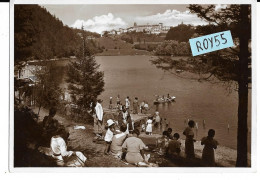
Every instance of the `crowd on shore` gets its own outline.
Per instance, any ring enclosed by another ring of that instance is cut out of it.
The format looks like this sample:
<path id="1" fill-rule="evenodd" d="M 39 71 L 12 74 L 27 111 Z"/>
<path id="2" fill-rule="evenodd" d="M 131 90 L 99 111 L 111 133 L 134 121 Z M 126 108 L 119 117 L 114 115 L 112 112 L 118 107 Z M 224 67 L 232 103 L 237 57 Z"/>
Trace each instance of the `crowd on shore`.
<path id="1" fill-rule="evenodd" d="M 181 148 L 181 144 L 179 140 L 181 134 L 174 133 L 166 118 L 161 118 L 159 112 L 157 111 L 152 115 L 148 116 L 147 120 L 143 119 L 138 122 L 132 120 L 130 110 L 130 101 L 128 96 L 125 101 L 125 104 L 118 108 L 117 115 L 114 119 L 105 120 L 102 104 L 102 100 L 97 100 L 97 102 L 92 104 L 92 114 L 94 121 L 94 132 L 96 136 L 93 142 L 98 140 L 105 141 L 106 147 L 105 145 L 104 155 L 111 155 L 126 162 L 126 163 L 133 164 L 138 166 L 153 167 L 158 165 L 149 162 L 150 154 L 145 153 L 149 149 L 139 137 L 140 132 L 144 132 L 148 136 L 152 135 L 153 129 L 154 127 L 163 135 L 156 139 L 156 149 L 158 154 L 176 158 L 176 157 L 180 156 Z M 55 160 L 59 166 L 72 166 L 81 167 L 86 165 L 87 158 L 80 152 L 67 151 L 67 142 L 69 134 L 65 129 L 54 117 L 56 113 L 56 108 L 50 108 L 49 115 L 44 117 L 42 124 L 43 128 L 43 136 L 47 142 L 50 142 L 51 153 L 48 154 Z M 212 167 L 215 166 L 214 149 L 218 147 L 218 142 L 214 139 L 215 133 L 214 129 L 209 129 L 207 137 L 202 138 L 201 143 L 204 147 L 202 155 L 202 161 L 204 165 Z M 191 159 L 195 158 L 194 147 L 194 142 L 195 142 L 193 129 L 196 125 L 193 120 L 189 120 L 186 128 L 183 132 L 186 138 L 185 141 L 185 154 L 187 159 Z M 138 108 L 138 98 L 135 98 L 135 103 L 133 103 L 133 113 L 139 113 Z M 141 113 L 145 113 L 142 108 L 140 108 Z M 121 102 L 117 101 L 117 105 L 121 105 Z"/>
<path id="2" fill-rule="evenodd" d="M 127 163 L 144 166 L 154 166 L 149 163 L 150 154 L 145 154 L 145 152 L 148 148 L 138 136 L 140 135 L 140 131 L 144 132 L 148 135 L 152 135 L 153 128 L 159 129 L 162 134 L 162 136 L 156 140 L 156 146 L 159 154 L 176 157 L 180 155 L 180 148 L 181 144 L 179 140 L 180 135 L 177 133 L 172 134 L 172 128 L 168 127 L 169 124 L 167 118 L 161 118 L 159 112 L 157 111 L 146 120 L 143 119 L 139 122 L 134 122 L 131 116 L 130 110 L 131 104 L 129 97 L 125 98 L 125 106 L 121 103 L 118 94 L 117 101 L 117 115 L 114 119 L 110 119 L 103 123 L 103 115 L 102 100 L 98 100 L 95 106 L 93 115 L 94 121 L 94 132 L 99 139 L 103 139 L 106 143 L 105 154 L 111 154 L 117 158 L 124 159 Z M 210 129 L 207 137 L 202 138 L 201 143 L 204 147 L 202 157 L 203 164 L 206 166 L 215 166 L 214 149 L 218 147 L 218 142 L 214 138 L 216 130 Z M 193 130 L 196 124 L 193 120 L 188 120 L 188 127 L 183 132 L 186 138 L 185 143 L 185 150 L 186 158 L 189 159 L 195 158 L 194 147 L 194 142 L 197 142 L 194 138 L 194 132 Z M 133 114 L 138 114 L 138 98 L 136 97 L 133 103 L 132 110 Z M 148 111 L 143 111 L 143 106 L 140 104 L 140 113 L 145 113 Z M 112 108 L 112 98 L 110 98 L 109 108 Z"/>

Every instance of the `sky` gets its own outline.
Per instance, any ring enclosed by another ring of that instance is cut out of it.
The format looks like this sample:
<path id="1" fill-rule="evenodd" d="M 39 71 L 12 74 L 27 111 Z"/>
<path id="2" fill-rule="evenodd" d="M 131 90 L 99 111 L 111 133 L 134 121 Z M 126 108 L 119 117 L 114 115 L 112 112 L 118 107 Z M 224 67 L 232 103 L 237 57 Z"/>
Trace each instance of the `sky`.
<path id="1" fill-rule="evenodd" d="M 182 22 L 185 24 L 200 25 L 207 24 L 195 15 L 190 13 L 186 5 L 167 4 L 149 5 L 150 4 L 142 5 L 133 5 L 135 4 L 127 5 L 119 4 L 99 5 L 95 5 L 90 4 L 86 5 L 40 5 L 45 7 L 49 12 L 57 17 L 65 24 L 71 27 L 79 28 L 83 25 L 85 30 L 93 32 L 101 33 L 102 31 L 123 28 L 132 27 L 135 21 L 139 25 L 154 24 L 163 23 L 164 26 L 176 26 Z M 224 5 L 217 5 L 215 10 L 219 10 L 221 8 L 226 6 Z"/>

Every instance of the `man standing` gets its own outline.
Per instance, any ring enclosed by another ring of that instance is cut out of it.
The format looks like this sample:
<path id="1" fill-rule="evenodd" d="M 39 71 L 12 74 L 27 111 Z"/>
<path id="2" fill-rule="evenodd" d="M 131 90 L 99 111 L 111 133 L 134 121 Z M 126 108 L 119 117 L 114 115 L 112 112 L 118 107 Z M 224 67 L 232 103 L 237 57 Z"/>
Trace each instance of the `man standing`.
<path id="1" fill-rule="evenodd" d="M 97 118 L 98 122 L 97 120 L 98 129 L 98 133 L 101 134 L 102 134 L 103 129 L 102 126 L 103 122 L 102 124 L 103 116 L 103 111 L 102 104 L 101 106 L 102 101 L 100 98 L 97 102 L 96 106 L 95 107 L 96 114 Z"/>

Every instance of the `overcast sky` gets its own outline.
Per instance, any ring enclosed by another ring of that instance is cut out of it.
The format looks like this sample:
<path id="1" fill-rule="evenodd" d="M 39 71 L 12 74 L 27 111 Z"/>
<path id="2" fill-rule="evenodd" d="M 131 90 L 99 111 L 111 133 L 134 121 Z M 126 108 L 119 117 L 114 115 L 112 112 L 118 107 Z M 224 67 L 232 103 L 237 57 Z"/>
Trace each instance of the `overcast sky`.
<path id="1" fill-rule="evenodd" d="M 166 26 L 175 26 L 183 22 L 185 24 L 201 25 L 206 23 L 199 18 L 195 15 L 190 13 L 186 5 L 164 5 L 160 4 L 156 5 L 108 5 L 42 5 L 52 14 L 59 18 L 65 24 L 71 27 L 77 28 L 81 28 L 83 23 L 85 29 L 89 31 L 100 33 L 103 31 L 121 28 L 125 28 L 133 26 L 135 21 L 137 25 L 150 24 L 155 24 L 162 23 Z M 216 11 L 220 7 L 224 7 L 218 4 Z"/>

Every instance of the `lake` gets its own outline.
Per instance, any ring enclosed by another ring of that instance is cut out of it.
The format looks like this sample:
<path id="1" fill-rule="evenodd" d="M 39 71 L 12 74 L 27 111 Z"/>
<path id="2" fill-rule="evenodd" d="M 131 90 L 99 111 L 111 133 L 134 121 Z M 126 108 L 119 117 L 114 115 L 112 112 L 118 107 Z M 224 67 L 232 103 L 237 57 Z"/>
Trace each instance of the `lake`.
<path id="1" fill-rule="evenodd" d="M 181 78 L 156 68 L 155 66 L 151 64 L 150 59 L 155 57 L 147 56 L 96 56 L 97 62 L 101 65 L 100 68 L 104 72 L 105 78 L 105 90 L 100 97 L 103 101 L 103 106 L 108 108 L 109 97 L 113 97 L 113 103 L 116 104 L 116 97 L 119 93 L 122 103 L 128 95 L 132 101 L 134 97 L 138 97 L 140 103 L 143 99 L 149 102 L 151 114 L 155 111 L 156 107 L 153 103 L 156 95 L 165 95 L 169 94 L 176 97 L 176 101 L 173 103 L 169 103 L 161 104 L 157 107 L 162 118 L 167 118 L 174 133 L 177 132 L 181 135 L 181 138 L 186 138 L 181 134 L 186 126 L 185 122 L 189 119 L 191 119 L 198 123 L 198 130 L 195 136 L 196 140 L 200 140 L 203 136 L 207 136 L 208 129 L 215 129 L 216 133 L 215 137 L 221 145 L 236 149 L 238 96 L 237 92 L 233 91 L 229 93 L 225 86 L 221 83 L 215 84 L 208 82 L 200 82 L 193 80 Z M 251 116 L 251 90 L 249 90 L 248 126 L 249 128 L 249 150 L 250 152 Z M 204 119 L 206 123 L 205 130 L 202 123 Z M 228 123 L 230 127 L 228 132 Z"/>

